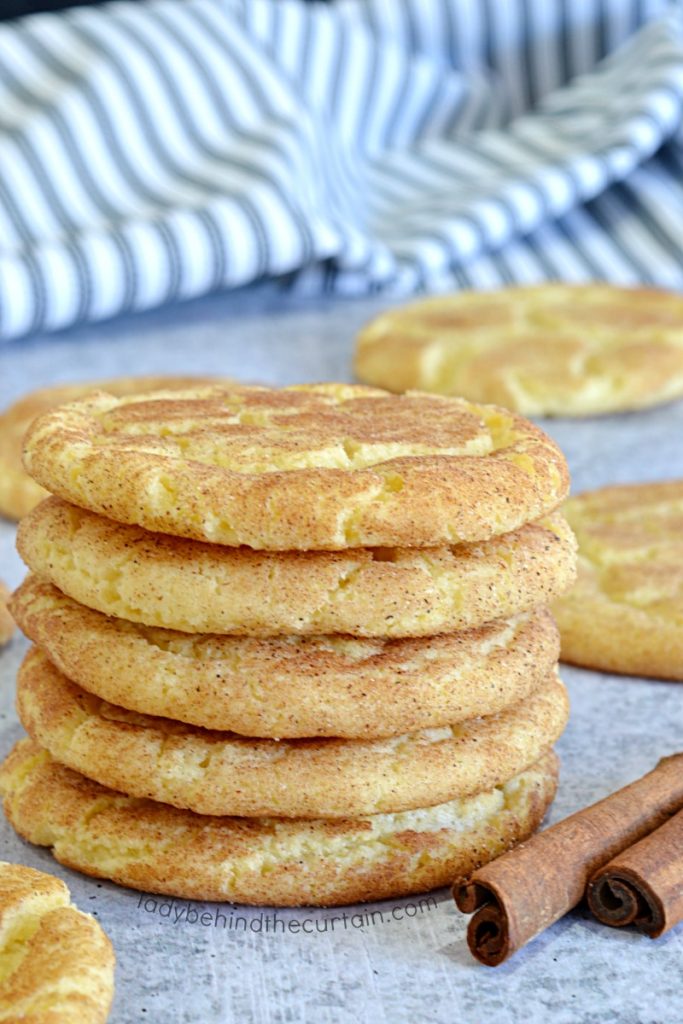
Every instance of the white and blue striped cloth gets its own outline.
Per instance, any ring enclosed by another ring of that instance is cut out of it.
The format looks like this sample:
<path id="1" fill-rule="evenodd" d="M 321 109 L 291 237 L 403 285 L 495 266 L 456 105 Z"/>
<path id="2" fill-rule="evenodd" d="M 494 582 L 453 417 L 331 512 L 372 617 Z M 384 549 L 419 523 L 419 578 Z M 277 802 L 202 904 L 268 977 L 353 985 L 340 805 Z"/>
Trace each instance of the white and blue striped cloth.
<path id="1" fill-rule="evenodd" d="M 140 0 L 34 16 L 0 25 L 0 339 L 53 329 L 275 276 L 287 287 L 351 294 L 385 291 L 389 294 L 558 278 L 650 282 L 683 289 L 683 4 L 664 0 L 340 0 L 331 4 L 286 0 Z"/>

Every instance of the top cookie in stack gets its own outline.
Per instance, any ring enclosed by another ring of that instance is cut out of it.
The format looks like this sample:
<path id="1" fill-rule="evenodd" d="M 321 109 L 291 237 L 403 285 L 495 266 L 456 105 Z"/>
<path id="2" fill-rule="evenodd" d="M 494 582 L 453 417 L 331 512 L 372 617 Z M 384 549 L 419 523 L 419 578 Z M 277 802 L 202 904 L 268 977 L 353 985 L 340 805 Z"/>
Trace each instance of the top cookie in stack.
<path id="1" fill-rule="evenodd" d="M 564 458 L 554 444 L 530 423 L 502 410 L 420 393 L 397 397 L 370 388 L 321 385 L 282 389 L 220 388 L 119 399 L 103 393 L 53 411 L 36 422 L 26 442 L 26 468 L 54 494 L 19 527 L 19 550 L 34 573 L 13 599 L 13 614 L 41 650 L 31 652 L 19 675 L 18 710 L 30 737 L 9 757 L 0 778 L 7 813 L 24 837 L 54 847 L 55 856 L 83 870 L 172 895 L 276 903 L 336 903 L 414 892 L 453 880 L 526 836 L 537 826 L 554 792 L 556 771 L 551 748 L 566 723 L 567 702 L 556 672 L 557 632 L 544 606 L 573 581 L 575 556 L 572 532 L 554 511 L 569 486 Z"/>
<path id="2" fill-rule="evenodd" d="M 564 458 L 550 439 L 526 420 L 497 408 L 473 405 L 465 401 L 412 393 L 397 397 L 375 389 L 334 384 L 273 389 L 254 387 L 195 390 L 146 401 L 103 394 L 60 408 L 38 420 L 26 439 L 25 465 L 32 477 L 54 494 L 110 519 L 177 536 L 225 545 L 270 550 L 337 550 L 367 546 L 421 547 L 483 540 L 508 532 L 555 509 L 567 494 L 568 477 Z"/>

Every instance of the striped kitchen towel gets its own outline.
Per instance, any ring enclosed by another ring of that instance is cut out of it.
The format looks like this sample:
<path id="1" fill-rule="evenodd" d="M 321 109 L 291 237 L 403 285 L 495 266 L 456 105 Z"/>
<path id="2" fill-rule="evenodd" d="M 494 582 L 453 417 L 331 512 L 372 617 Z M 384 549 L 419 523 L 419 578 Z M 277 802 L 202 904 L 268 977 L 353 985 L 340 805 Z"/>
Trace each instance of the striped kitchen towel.
<path id="1" fill-rule="evenodd" d="M 349 294 L 410 292 L 558 278 L 651 282 L 683 288 L 683 8 L 680 0 L 344 0 L 326 4 L 296 0 L 139 0 L 37 15 L 0 25 L 0 339 L 64 327 L 274 276 L 286 287 Z"/>

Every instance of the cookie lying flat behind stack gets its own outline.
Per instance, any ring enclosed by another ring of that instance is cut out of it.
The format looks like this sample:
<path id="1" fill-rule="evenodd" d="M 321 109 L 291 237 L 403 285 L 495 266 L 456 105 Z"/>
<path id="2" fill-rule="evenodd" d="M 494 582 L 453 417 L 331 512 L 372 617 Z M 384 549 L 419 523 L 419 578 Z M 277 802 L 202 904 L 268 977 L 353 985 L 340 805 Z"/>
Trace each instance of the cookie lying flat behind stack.
<path id="1" fill-rule="evenodd" d="M 442 394 L 461 395 L 473 401 L 495 402 L 528 415 L 582 416 L 652 406 L 683 395 L 683 299 L 680 294 L 652 289 L 629 289 L 598 282 L 585 285 L 550 284 L 430 297 L 379 315 L 358 334 L 354 368 L 360 379 L 396 392 L 415 387 Z"/>
<path id="2" fill-rule="evenodd" d="M 27 441 L 27 466 L 58 493 L 22 522 L 18 547 L 34 573 L 13 599 L 14 613 L 42 651 L 30 653 L 20 674 L 17 709 L 32 739 L 19 745 L 0 774 L 7 813 L 21 834 L 85 871 L 168 894 L 267 903 L 331 903 L 404 894 L 451 881 L 531 833 L 555 792 L 556 764 L 549 750 L 567 722 L 566 694 L 554 674 L 557 636 L 541 606 L 566 589 L 574 574 L 574 537 L 554 511 L 568 490 L 566 467 L 557 447 L 536 428 L 501 410 L 418 394 L 399 399 L 371 389 L 326 385 L 290 389 L 238 388 L 120 400 L 102 394 L 56 411 L 36 422 Z"/>

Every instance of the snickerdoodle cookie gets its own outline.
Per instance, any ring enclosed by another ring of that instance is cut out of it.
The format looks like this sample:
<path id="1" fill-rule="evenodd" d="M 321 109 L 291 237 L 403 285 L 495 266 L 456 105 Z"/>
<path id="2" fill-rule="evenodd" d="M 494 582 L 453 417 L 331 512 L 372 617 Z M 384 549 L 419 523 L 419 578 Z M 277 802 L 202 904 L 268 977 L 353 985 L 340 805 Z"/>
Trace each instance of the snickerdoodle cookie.
<path id="1" fill-rule="evenodd" d="M 68 887 L 56 877 L 28 867 L 2 861 L 0 866 L 0 1022 L 11 1024 L 102 1024 L 107 1019 L 113 994 L 114 956 L 110 941 L 94 918 L 71 905 Z"/>
<path id="2" fill-rule="evenodd" d="M 18 520 L 46 497 L 48 492 L 28 475 L 22 465 L 22 442 L 28 428 L 36 417 L 61 404 L 71 402 L 84 397 L 95 390 L 104 391 L 119 396 L 160 389 L 172 389 L 202 386 L 217 382 L 220 378 L 185 376 L 143 376 L 139 377 L 125 377 L 47 387 L 29 393 L 0 413 L 0 514 Z"/>
<path id="3" fill-rule="evenodd" d="M 24 463 L 29 473 L 48 490 L 79 506 L 114 520 L 165 533 L 226 545 L 275 550 L 334 550 L 372 546 L 426 547 L 487 539 L 517 528 L 554 510 L 568 493 L 566 460 L 554 442 L 531 423 L 505 410 L 422 393 L 399 396 L 360 386 L 325 384 L 276 389 L 241 386 L 118 398 L 104 393 L 54 409 L 34 422 L 25 441 Z"/>
<path id="4" fill-rule="evenodd" d="M 133 796 L 149 798 L 206 815 L 272 816 L 294 818 L 343 818 L 423 807 L 470 795 L 499 784 L 528 767 L 560 737 L 568 718 L 568 699 L 563 685 L 554 672 L 528 697 L 497 714 L 460 723 L 379 740 L 302 739 L 278 740 L 245 738 L 127 711 L 87 693 L 60 673 L 39 649 L 29 651 L 17 679 L 17 711 L 26 731 L 59 762 L 107 786 Z"/>
<path id="5" fill-rule="evenodd" d="M 479 628 L 431 637 L 390 640 L 353 638 L 340 635 L 262 638 L 183 633 L 138 625 L 87 609 L 37 577 L 29 576 L 12 598 L 11 609 L 19 627 L 33 640 L 68 678 L 99 697 L 130 710 L 248 736 L 288 738 L 326 736 L 353 738 L 377 738 L 448 724 L 496 712 L 526 697 L 550 672 L 559 655 L 559 636 L 551 614 L 545 610 L 493 622 Z"/>
<path id="6" fill-rule="evenodd" d="M 15 623 L 8 609 L 9 591 L 2 581 L 0 581 L 0 646 L 2 646 L 10 640 L 15 630 Z"/>
<path id="7" fill-rule="evenodd" d="M 425 636 L 473 627 L 544 605 L 567 589 L 575 577 L 575 542 L 571 530 L 559 514 L 484 542 L 426 549 L 354 549 L 337 552 L 272 552 L 237 549 L 152 533 L 141 528 L 119 524 L 51 497 L 21 521 L 17 546 L 28 567 L 80 603 L 121 619 L 193 633 L 216 633 L 255 636 L 337 633 L 369 637 Z"/>
<path id="8" fill-rule="evenodd" d="M 446 395 L 461 395 L 474 402 L 494 402 L 528 415 L 584 416 L 655 405 L 683 395 L 683 298 L 679 294 L 651 289 L 629 289 L 598 283 L 587 285 L 552 284 L 487 292 L 464 291 L 453 295 L 436 296 L 385 312 L 366 326 L 358 336 L 354 367 L 360 380 L 396 391 L 415 388 Z"/>
<path id="9" fill-rule="evenodd" d="M 572 498 L 563 508 L 579 540 L 579 568 L 577 584 L 555 604 L 554 611 L 560 628 L 562 660 L 606 671 L 683 681 L 683 480 L 607 487 Z"/>
<path id="10" fill-rule="evenodd" d="M 22 837 L 35 844 L 51 847 L 56 859 L 71 868 L 141 890 L 183 898 L 288 906 L 345 904 L 422 892 L 466 877 L 475 869 L 531 835 L 541 822 L 556 790 L 557 760 L 552 752 L 510 780 L 477 795 L 420 810 L 333 821 L 310 821 L 208 817 L 113 792 L 58 764 L 32 740 L 20 740 L 0 769 L 0 788 L 7 817 Z"/>

